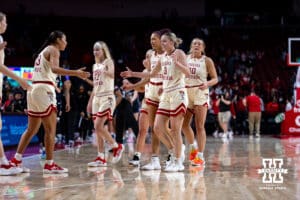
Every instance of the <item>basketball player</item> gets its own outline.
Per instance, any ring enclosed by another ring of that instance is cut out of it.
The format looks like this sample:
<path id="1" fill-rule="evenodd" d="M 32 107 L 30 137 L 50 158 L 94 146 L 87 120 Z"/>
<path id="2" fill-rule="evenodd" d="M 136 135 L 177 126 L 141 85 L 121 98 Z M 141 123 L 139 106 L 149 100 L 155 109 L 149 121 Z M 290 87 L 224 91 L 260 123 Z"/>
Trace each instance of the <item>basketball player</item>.
<path id="1" fill-rule="evenodd" d="M 32 81 L 33 85 L 32 90 L 27 93 L 28 119 L 28 128 L 23 134 L 20 141 L 15 155 L 10 162 L 15 166 L 22 167 L 22 155 L 32 138 L 37 132 L 42 122 L 45 132 L 45 140 L 46 160 L 43 171 L 45 173 L 67 173 L 68 169 L 60 167 L 53 161 L 54 141 L 56 129 L 56 120 L 57 116 L 56 109 L 56 99 L 55 86 L 57 74 L 63 75 L 76 76 L 80 78 L 85 79 L 91 75 L 87 72 L 81 71 L 84 69 L 73 70 L 69 70 L 59 67 L 59 63 L 60 51 L 63 51 L 66 47 L 67 43 L 66 36 L 62 31 L 53 31 L 49 36 L 41 48 L 38 55 L 36 56 Z M 28 171 L 25 167 L 23 171 Z"/>
<path id="2" fill-rule="evenodd" d="M 181 131 L 186 108 L 188 102 L 185 84 L 185 76 L 190 74 L 187 66 L 185 53 L 177 48 L 182 42 L 182 40 L 176 37 L 175 33 L 170 32 L 162 34 L 161 38 L 161 46 L 165 53 L 158 61 L 153 70 L 149 73 L 141 72 L 143 73 L 127 71 L 120 73 L 124 77 L 141 77 L 139 78 L 148 77 L 155 77 L 162 69 L 163 79 L 163 89 L 160 100 L 158 110 L 157 109 L 154 125 L 154 129 L 155 133 L 168 149 L 171 154 L 171 162 L 166 165 L 165 171 L 172 172 L 183 171 L 184 168 L 181 157 L 182 142 Z M 168 130 L 166 125 L 170 120 L 171 133 L 174 138 L 174 144 L 167 135 Z"/>
<path id="3" fill-rule="evenodd" d="M 149 83 L 147 95 L 145 93 L 146 99 L 147 110 L 149 122 L 149 126 L 152 127 L 152 155 L 151 159 L 149 163 L 141 167 L 141 169 L 146 170 L 160 170 L 161 168 L 159 157 L 159 148 L 160 142 L 158 138 L 153 129 L 155 119 L 156 111 L 157 111 L 160 99 L 160 93 L 162 90 L 162 73 L 158 72 L 154 77 L 145 77 L 139 82 L 133 85 L 134 88 L 137 88 L 146 84 Z M 150 65 L 150 73 L 154 69 L 161 57 L 164 53 L 161 46 L 161 38 L 160 40 L 162 34 L 171 31 L 168 29 L 164 29 L 157 31 L 155 31 L 151 34 L 150 41 L 152 49 L 147 51 L 146 58 L 143 63 L 146 65 Z M 134 156 L 135 162 L 139 162 L 141 156 Z M 139 152 L 135 155 L 140 155 L 141 152 Z M 168 127 L 168 124 L 165 125 Z"/>
<path id="4" fill-rule="evenodd" d="M 209 91 L 208 87 L 215 85 L 218 81 L 216 70 L 213 62 L 211 58 L 205 56 L 205 44 L 203 40 L 198 38 L 194 38 L 191 43 L 190 50 L 191 54 L 187 56 L 187 64 L 190 71 L 190 75 L 186 77 L 185 81 L 186 85 L 189 103 L 188 104 L 188 111 L 185 116 L 182 129 L 184 133 L 189 144 L 190 158 L 192 165 L 202 165 L 205 163 L 203 154 L 205 146 L 206 141 L 205 122 L 208 108 L 209 96 Z M 194 141 L 194 133 L 191 127 L 191 121 L 194 114 L 195 118 L 195 123 L 197 135 L 198 153 L 193 145 Z M 210 76 L 210 80 L 208 82 L 207 78 L 208 74 Z"/>
<path id="5" fill-rule="evenodd" d="M 3 75 L 4 74 L 10 77 L 19 82 L 23 89 L 29 89 L 30 87 L 27 82 L 23 79 L 17 76 L 12 72 L 5 66 L 4 65 L 4 57 L 5 59 L 4 48 L 5 48 L 7 43 L 3 40 L 2 36 L 0 35 L 0 103 L 2 99 L 2 96 Z M 14 166 L 8 161 L 4 153 L 4 150 L 1 138 L 0 136 L 0 175 L 13 175 L 22 172 L 22 169 Z M 6 30 L 7 26 L 6 20 L 6 16 L 4 13 L 0 12 L 0 34 L 3 34 Z M 0 117 L 0 132 L 2 129 L 2 125 L 1 114 Z"/>
<path id="6" fill-rule="evenodd" d="M 114 75 L 115 67 L 108 48 L 105 42 L 99 41 L 94 44 L 94 51 L 95 63 L 93 66 L 93 83 L 94 87 L 90 99 L 92 102 L 92 112 L 94 121 L 94 125 L 95 131 L 97 135 L 98 147 L 98 155 L 96 159 L 92 162 L 88 163 L 88 167 L 93 167 L 106 166 L 107 164 L 104 153 L 103 142 L 104 138 L 112 146 L 113 156 L 112 163 L 117 163 L 120 159 L 124 150 L 124 146 L 116 142 L 108 131 L 105 126 L 105 122 L 108 120 L 113 120 L 112 115 L 116 105 L 116 102 L 114 94 Z"/>
<path id="7" fill-rule="evenodd" d="M 146 104 L 146 100 L 148 97 L 149 91 L 149 87 L 148 80 L 150 79 L 144 78 L 139 82 L 135 84 L 133 84 L 127 81 L 127 84 L 123 84 L 123 89 L 126 90 L 133 90 L 140 92 L 144 92 L 144 98 L 143 98 L 141 107 L 138 120 L 139 126 L 139 131 L 136 142 L 136 149 L 133 158 L 128 163 L 134 166 L 139 166 L 140 164 L 140 160 L 141 154 L 144 149 L 144 146 L 146 138 L 148 132 L 149 124 L 148 109 L 148 105 Z M 149 55 L 149 50 L 146 55 L 146 59 L 144 59 L 143 64 L 145 68 L 144 71 L 150 71 L 150 64 L 148 59 Z M 139 85 L 144 85 L 143 87 Z M 145 86 L 143 83 L 146 83 Z M 137 85 L 139 86 L 138 88 Z"/>

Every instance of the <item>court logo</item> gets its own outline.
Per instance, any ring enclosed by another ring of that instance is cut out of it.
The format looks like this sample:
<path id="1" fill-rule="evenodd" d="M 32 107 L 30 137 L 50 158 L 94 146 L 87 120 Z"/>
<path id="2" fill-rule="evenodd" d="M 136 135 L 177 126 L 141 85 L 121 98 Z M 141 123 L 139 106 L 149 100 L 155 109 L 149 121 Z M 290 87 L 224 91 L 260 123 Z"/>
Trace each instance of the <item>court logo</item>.
<path id="1" fill-rule="evenodd" d="M 263 168 L 262 169 L 258 169 L 258 174 L 263 174 L 262 181 L 264 183 L 272 184 L 273 183 L 277 184 L 278 183 L 283 183 L 283 174 L 287 174 L 288 173 L 288 169 L 281 168 L 283 167 L 283 159 L 277 158 L 271 159 L 273 158 L 263 158 L 262 161 Z"/>

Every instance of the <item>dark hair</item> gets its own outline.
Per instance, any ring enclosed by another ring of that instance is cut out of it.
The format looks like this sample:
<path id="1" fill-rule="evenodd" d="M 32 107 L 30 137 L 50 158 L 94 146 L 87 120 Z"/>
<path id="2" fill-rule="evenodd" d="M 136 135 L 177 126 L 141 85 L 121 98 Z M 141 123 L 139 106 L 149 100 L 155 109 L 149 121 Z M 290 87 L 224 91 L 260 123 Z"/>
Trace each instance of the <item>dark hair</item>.
<path id="1" fill-rule="evenodd" d="M 5 18 L 3 17 L 7 17 L 6 16 L 4 13 L 0 12 L 0 22 Z"/>
<path id="2" fill-rule="evenodd" d="M 202 41 L 203 47 L 204 45 L 204 49 L 201 53 L 203 54 L 201 55 L 205 55 L 205 49 L 206 45 L 203 39 L 197 37 L 195 38 L 191 41 L 190 48 L 189 54 L 190 52 L 191 54 L 192 44 L 194 40 L 198 40 Z"/>
<path id="3" fill-rule="evenodd" d="M 162 29 L 152 32 L 152 34 L 155 34 L 159 36 L 160 38 L 163 34 L 167 33 L 172 32 L 171 29 L 165 28 L 163 29 Z"/>
<path id="4" fill-rule="evenodd" d="M 46 47 L 49 45 L 54 44 L 55 44 L 58 38 L 61 39 L 65 34 L 61 31 L 57 31 L 59 30 L 51 32 L 49 36 L 45 41 L 38 51 L 33 55 L 33 58 L 36 59 L 36 58 L 41 51 Z"/>

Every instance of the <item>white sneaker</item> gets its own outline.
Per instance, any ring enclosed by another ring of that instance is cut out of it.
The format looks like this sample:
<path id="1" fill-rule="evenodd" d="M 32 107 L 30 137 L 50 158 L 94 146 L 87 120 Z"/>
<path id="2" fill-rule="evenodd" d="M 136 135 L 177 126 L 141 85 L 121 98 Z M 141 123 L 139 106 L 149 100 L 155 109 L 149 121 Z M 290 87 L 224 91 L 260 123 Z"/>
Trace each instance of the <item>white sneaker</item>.
<path id="1" fill-rule="evenodd" d="M 184 163 L 185 157 L 185 148 L 186 148 L 184 144 L 182 144 L 181 153 L 181 158 L 180 158 L 182 163 Z"/>
<path id="2" fill-rule="evenodd" d="M 179 172 L 184 171 L 185 168 L 182 162 L 178 162 L 177 165 L 178 166 L 178 170 Z"/>
<path id="3" fill-rule="evenodd" d="M 160 170 L 161 168 L 159 157 L 152 157 L 150 163 L 147 164 L 140 168 L 143 170 Z"/>
<path id="4" fill-rule="evenodd" d="M 222 136 L 222 138 L 227 138 L 227 133 L 223 133 Z"/>
<path id="5" fill-rule="evenodd" d="M 179 161 L 173 157 L 171 158 L 171 162 L 170 164 L 166 166 L 164 171 L 167 172 L 175 172 L 184 171 L 184 167 L 181 161 L 179 159 Z"/>
<path id="6" fill-rule="evenodd" d="M 170 165 L 166 166 L 164 171 L 167 172 L 177 172 L 184 171 L 184 166 L 182 164 L 176 163 L 171 163 Z"/>
<path id="7" fill-rule="evenodd" d="M 13 157 L 10 161 L 11 165 L 15 166 L 13 167 L 21 168 L 22 169 L 22 173 L 30 173 L 30 169 L 25 167 L 22 165 L 22 161 L 20 161 L 14 158 Z"/>
<path id="8" fill-rule="evenodd" d="M 103 158 L 102 160 L 102 158 L 98 156 L 94 161 L 90 162 L 87 164 L 89 168 L 90 167 L 98 167 L 107 166 L 107 163 L 105 159 Z"/>
<path id="9" fill-rule="evenodd" d="M 0 165 L 0 176 L 4 176 L 15 175 L 23 172 L 22 168 L 16 167 L 10 164 L 6 165 Z"/>
<path id="10" fill-rule="evenodd" d="M 256 135 L 255 137 L 255 141 L 258 142 L 260 141 L 260 135 Z"/>
<path id="11" fill-rule="evenodd" d="M 55 163 L 53 161 L 52 165 L 45 163 L 43 171 L 44 174 L 57 174 L 64 173 L 68 173 L 68 169 L 66 168 L 61 167 Z"/>
<path id="12" fill-rule="evenodd" d="M 132 156 L 134 157 L 129 161 L 129 164 L 135 166 L 139 166 L 140 164 L 140 158 L 136 155 Z"/>
<path id="13" fill-rule="evenodd" d="M 218 131 L 217 130 L 213 132 L 213 137 L 218 138 Z"/>
<path id="14" fill-rule="evenodd" d="M 226 137 L 222 138 L 221 138 L 223 142 L 223 143 L 228 144 L 229 143 L 229 139 Z"/>
<path id="15" fill-rule="evenodd" d="M 112 163 L 115 164 L 121 159 L 123 151 L 124 151 L 124 145 L 122 144 L 118 144 L 118 147 L 111 149 L 113 150 L 113 154 Z"/>
<path id="16" fill-rule="evenodd" d="M 228 134 L 229 139 L 232 139 L 233 137 L 233 131 L 229 131 Z"/>

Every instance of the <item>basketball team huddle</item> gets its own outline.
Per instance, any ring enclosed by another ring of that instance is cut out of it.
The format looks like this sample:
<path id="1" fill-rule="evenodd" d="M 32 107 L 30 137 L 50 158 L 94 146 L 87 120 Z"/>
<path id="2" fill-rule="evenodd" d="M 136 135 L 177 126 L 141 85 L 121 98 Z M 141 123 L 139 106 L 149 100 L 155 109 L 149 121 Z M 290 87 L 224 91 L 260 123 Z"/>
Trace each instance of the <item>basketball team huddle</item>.
<path id="1" fill-rule="evenodd" d="M 138 166 L 142 170 L 161 170 L 160 153 L 160 142 L 164 145 L 168 151 L 164 168 L 164 172 L 173 172 L 184 171 L 185 147 L 183 143 L 182 132 L 188 146 L 188 159 L 191 165 L 204 166 L 205 162 L 203 154 L 206 142 L 206 134 L 204 126 L 209 103 L 209 87 L 214 86 L 218 81 L 216 70 L 212 59 L 205 55 L 205 42 L 199 38 L 194 38 L 191 42 L 189 54 L 178 48 L 182 41 L 170 29 L 162 29 L 151 34 L 150 41 L 152 48 L 147 51 L 143 64 L 145 68 L 142 72 L 134 72 L 128 68 L 120 74 L 124 79 L 132 77 L 141 78 L 139 82 L 133 84 L 124 80 L 122 88 L 126 90 L 136 90 L 145 93 L 139 116 L 139 130 L 133 158 L 128 161 L 130 165 Z M 0 138 L 0 175 L 13 175 L 21 173 L 29 173 L 30 169 L 25 168 L 22 164 L 22 157 L 33 136 L 38 132 L 39 127 L 43 124 L 45 132 L 45 142 L 46 158 L 43 173 L 68 173 L 68 169 L 60 166 L 53 161 L 56 129 L 56 76 L 61 75 L 76 76 L 88 82 L 92 82 L 93 88 L 87 107 L 87 112 L 92 113 L 97 144 L 97 155 L 94 161 L 87 163 L 87 167 L 96 167 L 107 166 L 104 143 L 109 143 L 112 155 L 111 164 L 119 163 L 125 148 L 124 145 L 116 142 L 109 132 L 106 126 L 107 121 L 111 120 L 117 101 L 114 93 L 115 71 L 115 66 L 107 44 L 101 40 L 94 43 L 93 52 L 95 61 L 92 71 L 92 80 L 89 78 L 91 74 L 83 68 L 75 70 L 64 69 L 59 66 L 60 51 L 64 50 L 67 45 L 66 35 L 60 31 L 52 31 L 36 55 L 31 86 L 26 80 L 13 74 L 4 64 L 4 49 L 6 44 L 0 35 L 0 71 L 5 75 L 9 76 L 19 82 L 23 89 L 27 89 L 28 123 L 28 127 L 23 134 L 19 142 L 15 156 L 10 161 L 5 156 L 2 143 Z M 145 165 L 141 166 L 141 157 L 145 147 L 146 137 L 150 127 L 152 135 L 152 155 L 151 160 Z M 0 13 L 0 34 L 5 32 L 7 24 L 5 14 Z M 191 123 L 194 116 L 194 120 L 196 133 L 192 130 Z"/>

